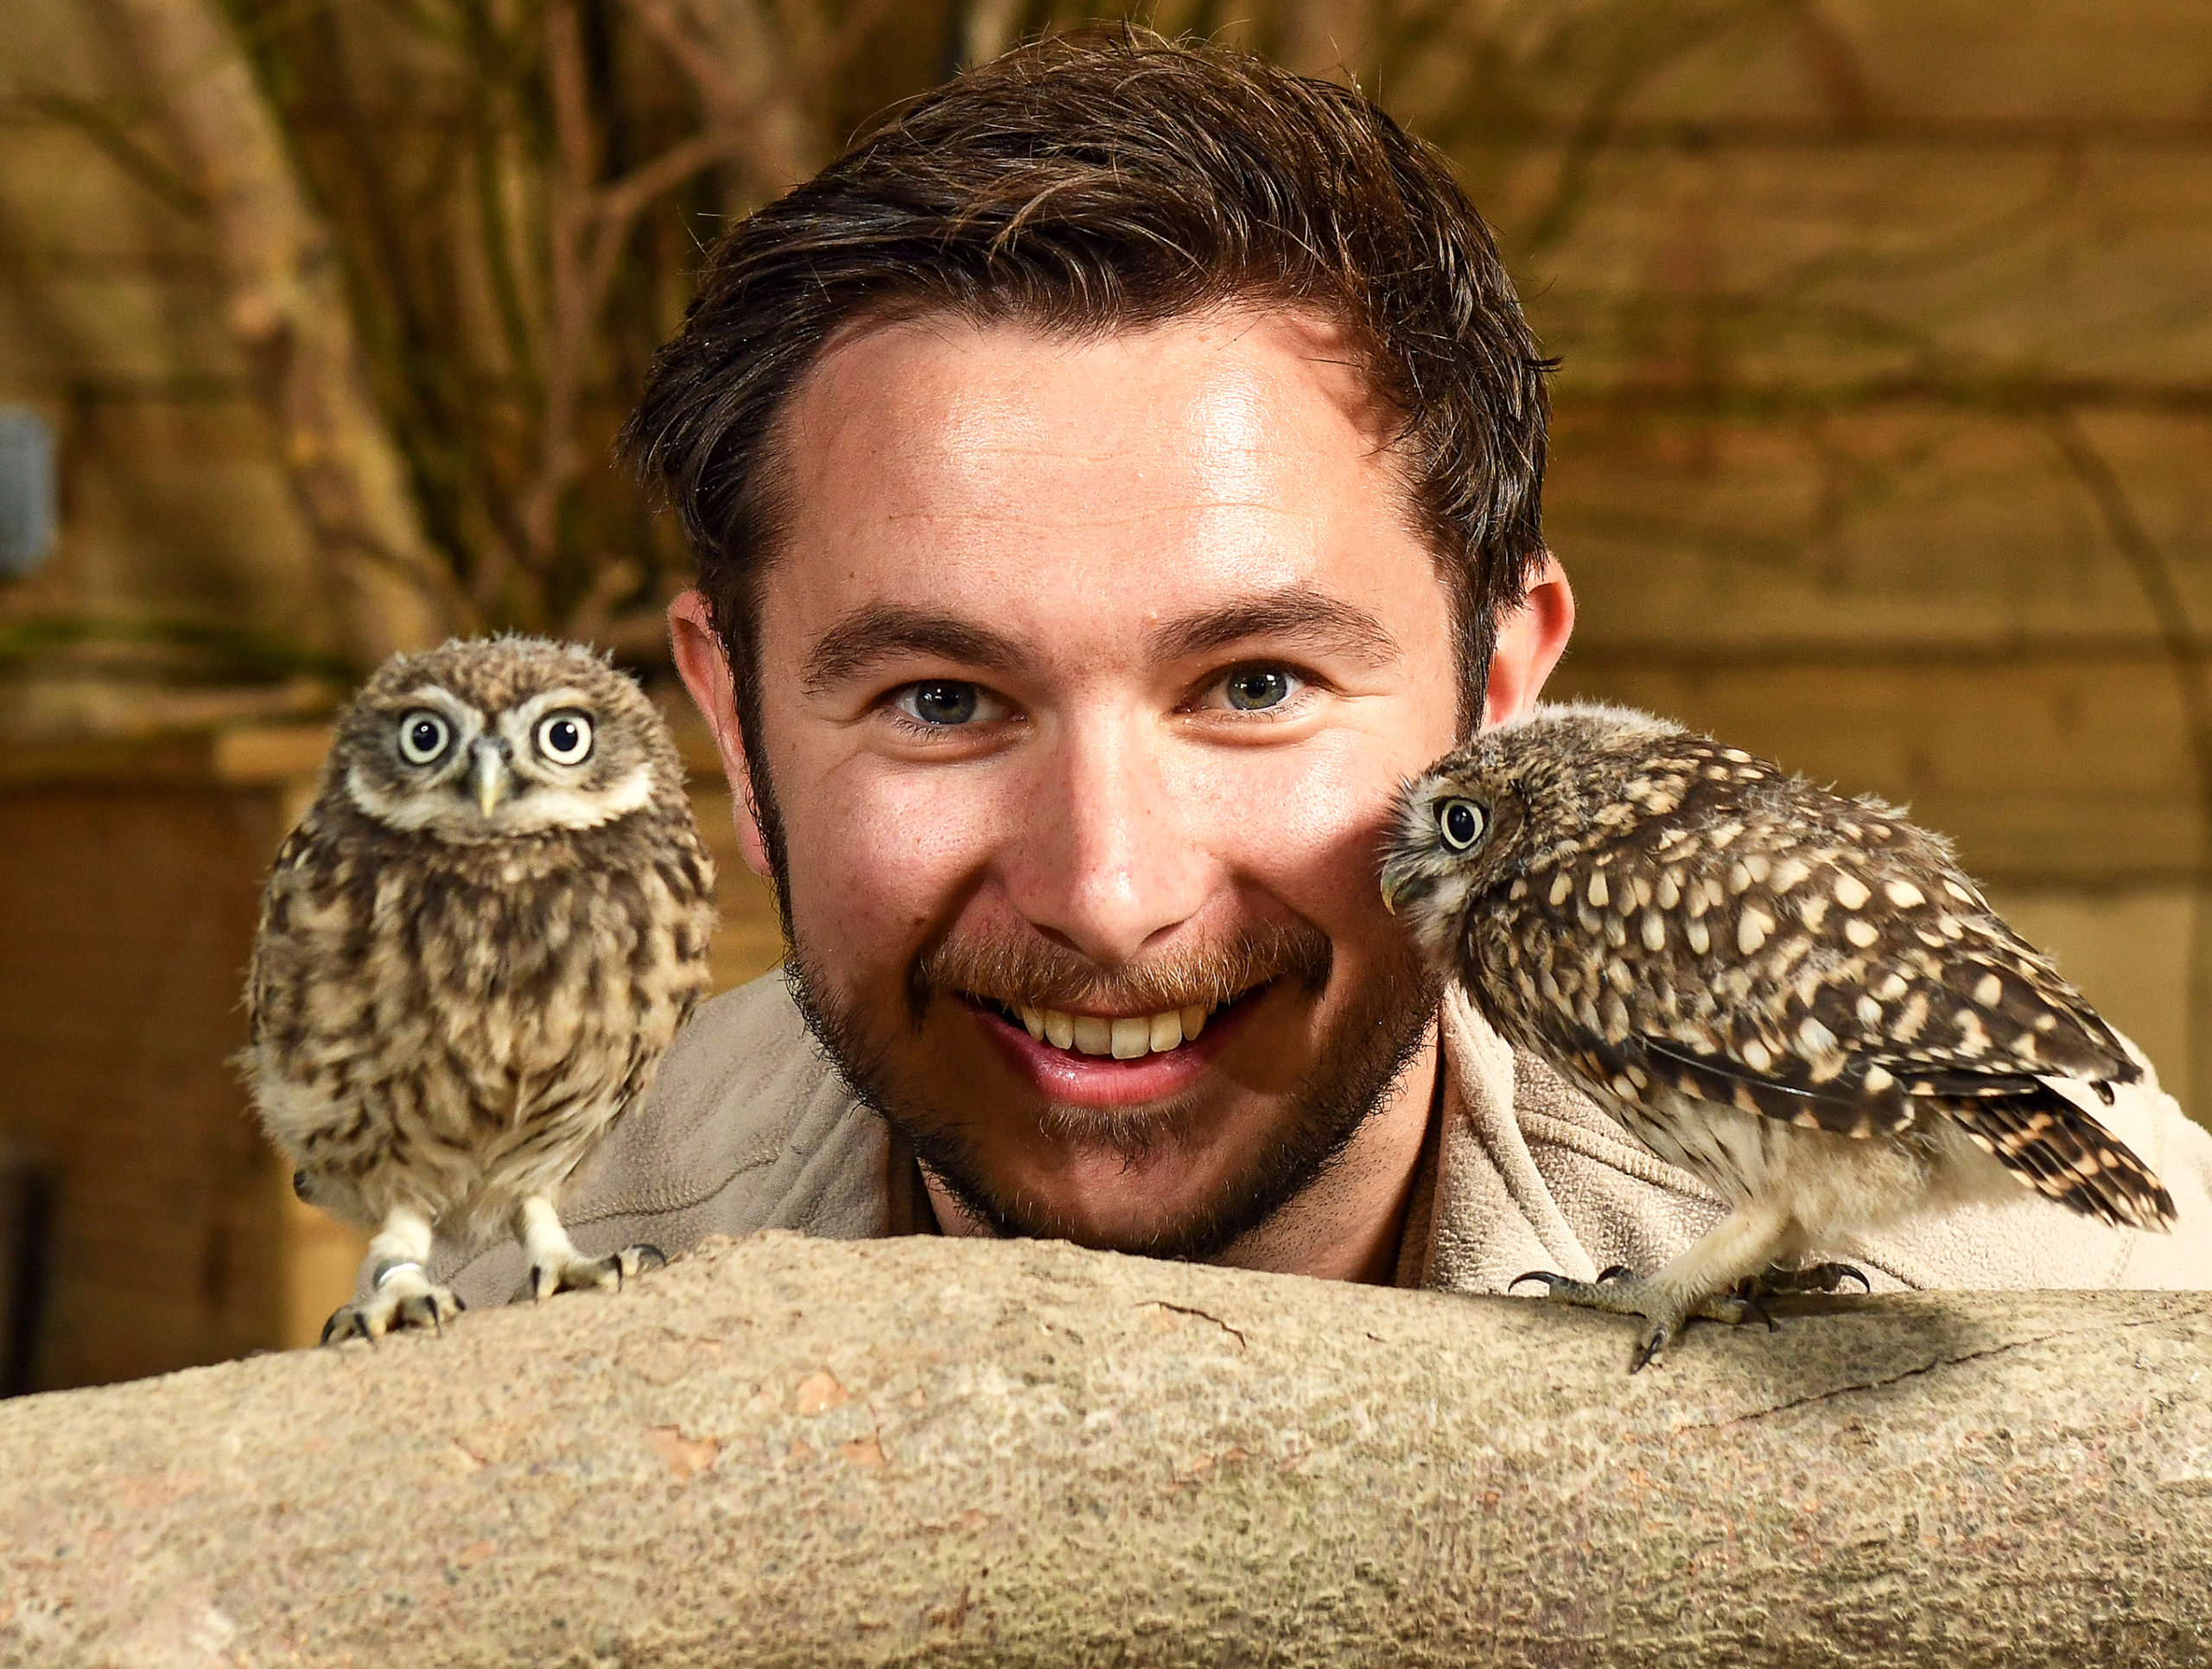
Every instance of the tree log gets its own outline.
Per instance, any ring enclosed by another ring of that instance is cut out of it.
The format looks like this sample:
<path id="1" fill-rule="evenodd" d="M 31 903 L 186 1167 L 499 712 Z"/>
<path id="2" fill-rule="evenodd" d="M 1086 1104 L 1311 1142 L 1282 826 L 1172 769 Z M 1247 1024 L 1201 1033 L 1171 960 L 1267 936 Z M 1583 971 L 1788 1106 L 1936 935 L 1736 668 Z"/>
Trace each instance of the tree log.
<path id="1" fill-rule="evenodd" d="M 1948 1293 L 1804 1303 L 1779 1310 L 1779 1331 L 1697 1325 L 1649 1371 L 1626 1373 L 1633 1323 L 1515 1300 L 1386 1291 L 1090 1253 L 1061 1245 L 911 1240 L 836 1244 L 780 1235 L 710 1243 L 629 1290 L 467 1316 L 446 1332 L 273 1356 L 0 1406 L 0 1663 L 46 1666 L 878 1663 L 1935 1665 L 2212 1664 L 2212 1293 Z"/>

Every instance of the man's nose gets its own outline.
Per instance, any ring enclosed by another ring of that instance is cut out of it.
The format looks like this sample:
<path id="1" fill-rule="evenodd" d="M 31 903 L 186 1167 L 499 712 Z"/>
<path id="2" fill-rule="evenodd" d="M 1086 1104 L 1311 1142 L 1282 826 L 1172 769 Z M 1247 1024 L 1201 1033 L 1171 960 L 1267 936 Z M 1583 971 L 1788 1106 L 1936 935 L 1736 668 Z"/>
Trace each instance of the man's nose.
<path id="1" fill-rule="evenodd" d="M 1139 724 L 1088 726 L 1063 738 L 1043 771 L 1029 804 L 1016 809 L 1017 828 L 1002 850 L 1002 873 L 1013 903 L 1033 926 L 1103 966 L 1126 962 L 1150 942 L 1196 914 L 1206 898 L 1213 866 L 1194 834 L 1188 796 L 1173 791 L 1157 746 Z"/>

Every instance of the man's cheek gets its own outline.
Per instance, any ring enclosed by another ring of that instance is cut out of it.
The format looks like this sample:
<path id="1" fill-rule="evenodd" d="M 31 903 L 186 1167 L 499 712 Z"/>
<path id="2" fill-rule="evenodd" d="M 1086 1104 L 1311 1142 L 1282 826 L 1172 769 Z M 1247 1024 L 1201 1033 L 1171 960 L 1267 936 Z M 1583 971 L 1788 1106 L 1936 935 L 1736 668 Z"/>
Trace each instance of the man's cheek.
<path id="1" fill-rule="evenodd" d="M 1380 840 L 1388 822 L 1397 777 L 1376 769 L 1372 748 L 1347 739 L 1327 739 L 1310 748 L 1258 755 L 1241 771 L 1222 770 L 1185 791 L 1203 792 L 1217 809 L 1210 842 L 1241 874 L 1325 930 L 1353 930 L 1367 933 L 1389 922 L 1375 881 Z"/>
<path id="2" fill-rule="evenodd" d="M 992 820 L 991 797 L 914 771 L 869 777 L 847 771 L 823 780 L 823 791 L 791 820 L 807 834 L 791 844 L 791 888 L 798 929 L 811 938 L 827 931 L 845 949 L 842 960 L 897 964 L 901 974 L 916 949 L 938 926 L 986 852 Z"/>

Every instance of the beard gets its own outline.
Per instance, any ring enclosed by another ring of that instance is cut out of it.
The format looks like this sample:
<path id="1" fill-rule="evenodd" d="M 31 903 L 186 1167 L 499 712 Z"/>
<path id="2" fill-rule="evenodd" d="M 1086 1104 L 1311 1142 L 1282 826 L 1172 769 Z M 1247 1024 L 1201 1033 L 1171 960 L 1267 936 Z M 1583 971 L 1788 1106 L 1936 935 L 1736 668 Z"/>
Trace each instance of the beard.
<path id="1" fill-rule="evenodd" d="M 902 1134 L 924 1167 L 974 1220 L 998 1236 L 1074 1240 L 1132 1254 L 1199 1261 L 1215 1259 L 1293 1203 L 1337 1166 L 1363 1126 L 1382 1106 L 1425 1041 L 1440 997 L 1440 983 L 1408 946 L 1345 993 L 1316 1042 L 1310 1066 L 1282 1095 L 1274 1131 L 1201 1203 L 1141 1235 L 1105 1241 L 1079 1233 L 1055 1207 L 994 1184 L 979 1121 L 901 1069 L 901 1043 L 916 1043 L 937 1006 L 965 999 L 1128 1013 L 1221 1005 L 1281 980 L 1319 997 L 1332 981 L 1333 944 L 1318 927 L 1300 924 L 1243 930 L 1219 943 L 1109 968 L 1035 936 L 984 935 L 938 939 L 914 957 L 905 982 L 904 1014 L 882 1014 L 841 996 L 792 934 L 785 970 L 797 1007 L 853 1095 Z M 1038 1112 L 1039 1129 L 1057 1145 L 1111 1155 L 1135 1169 L 1161 1152 L 1189 1150 L 1206 1133 L 1209 1095 L 1203 1082 L 1187 1093 L 1142 1109 L 1103 1109 L 1047 1102 Z"/>

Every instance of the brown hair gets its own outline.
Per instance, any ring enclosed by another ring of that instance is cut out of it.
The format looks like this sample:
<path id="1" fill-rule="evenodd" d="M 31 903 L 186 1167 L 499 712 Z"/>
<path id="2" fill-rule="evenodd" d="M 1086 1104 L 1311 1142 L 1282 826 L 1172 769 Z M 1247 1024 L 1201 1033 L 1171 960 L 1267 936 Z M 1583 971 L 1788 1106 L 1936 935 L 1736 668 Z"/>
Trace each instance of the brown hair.
<path id="1" fill-rule="evenodd" d="M 969 72 L 919 100 L 812 179 L 735 225 L 709 255 L 683 329 L 663 348 L 623 441 L 644 473 L 664 484 L 699 557 L 702 587 L 733 663 L 741 727 L 758 760 L 757 582 L 779 533 L 776 417 L 832 333 L 858 323 L 942 310 L 982 323 L 1011 320 L 1079 334 L 1141 327 L 1221 305 L 1296 305 L 1325 315 L 1348 333 L 1376 400 L 1396 418 L 1408 510 L 1433 543 L 1454 603 L 1463 729 L 1478 721 L 1497 612 L 1516 603 L 1542 550 L 1539 515 L 1548 412 L 1542 359 L 1487 228 L 1438 155 L 1359 94 L 1224 48 L 1121 28 L 1039 40 Z M 756 766 L 755 798 L 772 818 L 773 805 Z"/>

